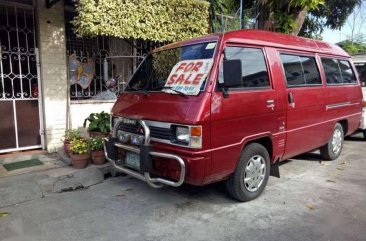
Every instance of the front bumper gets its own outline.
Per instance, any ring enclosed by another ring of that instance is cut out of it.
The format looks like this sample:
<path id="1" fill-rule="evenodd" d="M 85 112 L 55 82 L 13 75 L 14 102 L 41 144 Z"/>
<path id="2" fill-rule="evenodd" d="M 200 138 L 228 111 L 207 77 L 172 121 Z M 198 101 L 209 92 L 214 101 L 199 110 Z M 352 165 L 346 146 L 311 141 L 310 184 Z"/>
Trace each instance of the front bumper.
<path id="1" fill-rule="evenodd" d="M 165 185 L 176 187 L 182 185 L 185 179 L 186 168 L 183 159 L 179 156 L 167 153 L 159 152 L 152 151 L 150 143 L 150 132 L 149 128 L 143 120 L 138 120 L 144 131 L 144 144 L 139 147 L 136 147 L 119 143 L 117 136 L 118 127 L 120 123 L 120 120 L 116 123 L 114 128 L 112 138 L 104 138 L 104 150 L 106 158 L 112 165 L 115 169 L 119 171 L 134 177 L 140 180 L 147 182 L 151 186 L 155 188 L 159 188 Z M 174 160 L 179 164 L 180 168 L 180 172 L 179 179 L 175 181 L 160 177 L 151 177 L 152 165 L 152 157 L 166 158 L 169 159 Z M 118 148 L 131 152 L 138 154 L 140 158 L 140 170 L 133 170 L 123 165 L 116 164 L 118 163 L 123 163 L 123 161 L 118 159 Z"/>

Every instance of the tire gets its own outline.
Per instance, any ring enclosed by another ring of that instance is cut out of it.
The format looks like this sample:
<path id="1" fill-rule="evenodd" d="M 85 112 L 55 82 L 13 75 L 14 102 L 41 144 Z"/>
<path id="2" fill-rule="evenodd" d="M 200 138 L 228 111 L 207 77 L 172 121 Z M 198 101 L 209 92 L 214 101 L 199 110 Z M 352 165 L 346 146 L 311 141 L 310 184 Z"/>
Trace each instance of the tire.
<path id="1" fill-rule="evenodd" d="M 331 136 L 329 139 L 328 143 L 321 147 L 320 149 L 320 153 L 323 159 L 328 160 L 333 160 L 337 159 L 340 155 L 343 147 L 344 135 L 343 126 L 339 123 L 338 122 L 335 126 Z"/>
<path id="2" fill-rule="evenodd" d="M 365 141 L 366 139 L 366 130 L 362 130 L 363 134 L 363 137 Z"/>
<path id="3" fill-rule="evenodd" d="M 239 162 L 236 169 L 226 182 L 226 187 L 230 195 L 235 199 L 243 202 L 252 200 L 258 197 L 263 191 L 268 181 L 270 170 L 270 158 L 268 152 L 265 147 L 257 143 L 252 143 L 245 147 L 240 156 Z M 248 177 L 250 180 L 245 181 Z"/>

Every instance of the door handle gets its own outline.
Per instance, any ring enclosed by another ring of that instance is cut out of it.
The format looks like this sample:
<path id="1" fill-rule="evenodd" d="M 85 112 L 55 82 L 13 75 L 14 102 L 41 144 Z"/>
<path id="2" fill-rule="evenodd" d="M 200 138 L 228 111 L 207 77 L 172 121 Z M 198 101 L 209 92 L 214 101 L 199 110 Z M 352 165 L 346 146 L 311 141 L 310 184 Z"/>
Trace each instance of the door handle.
<path id="1" fill-rule="evenodd" d="M 289 105 L 293 108 L 295 108 L 295 102 L 294 98 L 293 93 L 288 93 L 288 99 Z"/>
<path id="2" fill-rule="evenodd" d="M 274 105 L 274 100 L 270 99 L 272 100 L 267 100 L 267 107 L 272 109 L 273 110 L 274 110 L 275 104 Z"/>

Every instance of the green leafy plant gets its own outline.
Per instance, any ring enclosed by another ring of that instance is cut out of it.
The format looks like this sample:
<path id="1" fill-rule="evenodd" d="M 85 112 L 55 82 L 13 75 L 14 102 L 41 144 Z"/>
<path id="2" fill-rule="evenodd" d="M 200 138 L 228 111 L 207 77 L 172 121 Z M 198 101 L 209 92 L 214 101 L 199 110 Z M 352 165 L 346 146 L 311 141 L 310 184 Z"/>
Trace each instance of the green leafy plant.
<path id="1" fill-rule="evenodd" d="M 90 138 L 88 141 L 89 148 L 90 150 L 95 151 L 102 150 L 103 148 L 103 140 L 101 138 L 97 137 L 95 138 Z"/>
<path id="2" fill-rule="evenodd" d="M 89 150 L 87 141 L 84 139 L 78 139 L 71 141 L 71 149 L 72 153 L 79 155 L 86 154 L 87 154 Z"/>
<path id="3" fill-rule="evenodd" d="M 87 125 L 87 122 L 89 122 L 88 129 L 88 131 L 95 132 L 108 133 L 110 130 L 110 116 L 109 114 L 102 111 L 101 113 L 91 113 L 84 121 L 84 125 L 83 123 L 84 129 Z"/>
<path id="4" fill-rule="evenodd" d="M 131 39 L 137 39 L 157 41 L 162 42 L 177 41 L 191 38 L 201 36 L 207 33 L 208 27 L 209 2 L 198 0 L 166 0 L 152 1 L 130 0 L 79 0 L 77 7 L 77 15 L 72 22 L 76 33 L 83 36 L 96 36 L 100 35 L 117 37 Z"/>
<path id="5" fill-rule="evenodd" d="M 63 142 L 68 142 L 79 139 L 81 138 L 81 134 L 79 130 L 77 129 L 67 129 L 65 132 L 64 137 L 63 135 L 64 139 Z"/>

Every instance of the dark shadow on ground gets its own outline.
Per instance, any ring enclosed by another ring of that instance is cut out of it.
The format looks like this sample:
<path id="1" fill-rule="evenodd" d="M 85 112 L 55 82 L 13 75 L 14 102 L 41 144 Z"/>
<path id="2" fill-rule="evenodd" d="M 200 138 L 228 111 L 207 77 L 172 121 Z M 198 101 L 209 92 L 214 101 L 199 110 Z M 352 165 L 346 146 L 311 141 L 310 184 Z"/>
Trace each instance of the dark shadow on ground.
<path id="1" fill-rule="evenodd" d="M 313 161 L 317 162 L 324 161 L 319 153 L 309 152 L 307 153 L 301 154 L 290 159 L 291 160 L 309 161 Z"/>
<path id="2" fill-rule="evenodd" d="M 364 139 L 362 134 L 356 134 L 354 135 L 353 135 L 345 137 L 345 141 L 357 142 L 364 141 L 366 140 Z"/>

